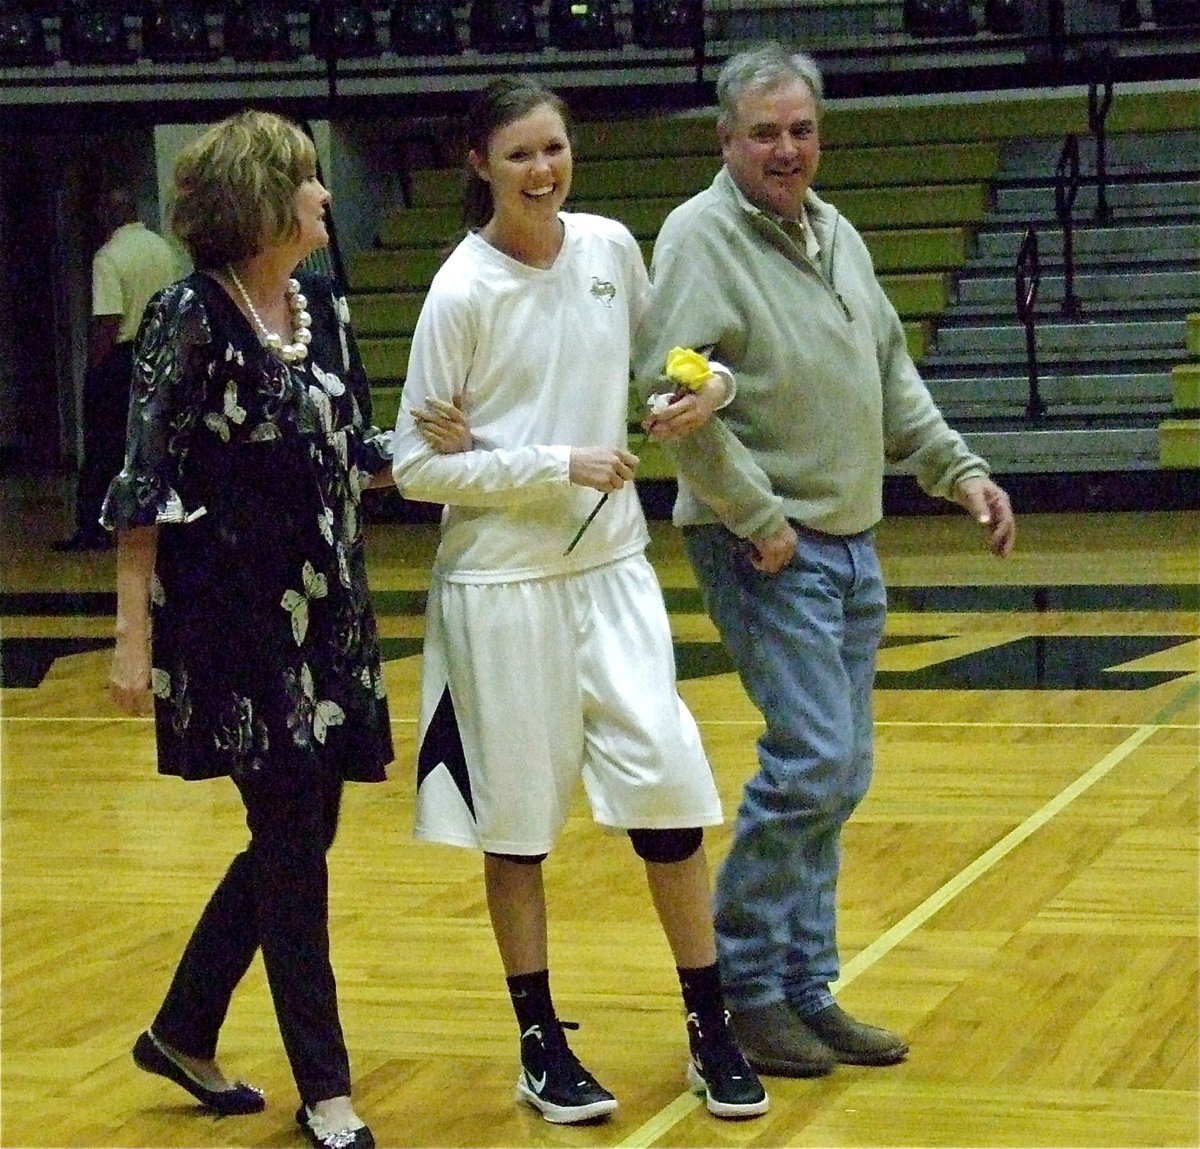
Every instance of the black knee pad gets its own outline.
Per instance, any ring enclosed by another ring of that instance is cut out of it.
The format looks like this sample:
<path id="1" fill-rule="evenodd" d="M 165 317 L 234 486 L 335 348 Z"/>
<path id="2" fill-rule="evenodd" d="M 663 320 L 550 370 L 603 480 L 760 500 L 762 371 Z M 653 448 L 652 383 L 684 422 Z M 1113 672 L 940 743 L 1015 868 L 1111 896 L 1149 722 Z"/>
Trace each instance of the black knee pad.
<path id="1" fill-rule="evenodd" d="M 692 856 L 702 845 L 703 832 L 701 828 L 679 829 L 630 829 L 628 833 L 635 852 L 645 861 L 656 863 L 674 863 L 683 861 Z"/>
<path id="2" fill-rule="evenodd" d="M 547 858 L 548 854 L 526 855 L 502 854 L 489 851 L 485 851 L 486 856 L 521 865 L 536 865 L 541 863 Z"/>

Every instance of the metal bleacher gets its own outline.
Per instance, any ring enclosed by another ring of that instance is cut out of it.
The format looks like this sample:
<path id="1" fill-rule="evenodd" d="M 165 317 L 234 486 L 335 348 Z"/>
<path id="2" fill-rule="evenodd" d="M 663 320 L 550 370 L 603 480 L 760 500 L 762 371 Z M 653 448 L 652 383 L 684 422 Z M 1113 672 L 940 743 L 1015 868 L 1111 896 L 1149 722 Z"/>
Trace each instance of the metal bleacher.
<path id="1" fill-rule="evenodd" d="M 956 279 L 955 298 L 940 321 L 934 346 L 921 367 L 946 417 L 978 440 L 981 450 L 1011 470 L 1101 471 L 1158 468 L 1160 461 L 1159 424 L 1173 413 L 1172 372 L 1185 354 L 1187 315 L 1200 310 L 1200 131 L 1183 130 L 1114 135 L 1107 148 L 1107 211 L 1099 219 L 1097 186 L 1083 185 L 1076 205 L 1071 292 L 1077 306 L 1069 308 L 1063 265 L 1063 231 L 1056 217 L 1052 172 L 1058 140 L 1018 140 L 1007 146 L 994 188 L 994 207 L 976 233 L 974 251 Z M 1036 367 L 1044 416 L 1028 419 L 1029 378 L 1024 331 L 1015 313 L 1013 270 L 1021 237 L 1028 227 L 1039 228 L 1043 265 L 1037 308 Z M 1082 149 L 1085 170 L 1095 171 L 1094 140 Z"/>
<path id="2" fill-rule="evenodd" d="M 616 41 L 608 47 L 563 47 L 552 42 L 546 0 L 536 0 L 537 44 L 524 51 L 473 44 L 468 0 L 455 4 L 456 47 L 450 52 L 408 52 L 389 30 L 394 4 L 366 0 L 367 39 L 353 51 L 321 51 L 311 29 L 328 0 L 281 0 L 289 47 L 277 60 L 255 60 L 240 51 L 230 28 L 234 1 L 202 0 L 205 59 L 153 60 L 146 54 L 143 5 L 119 1 L 128 52 L 105 63 L 64 59 L 67 0 L 0 0 L 0 128 L 9 144 L 0 173 L 38 171 L 45 156 L 68 155 L 73 132 L 98 156 L 150 149 L 139 171 L 169 171 L 172 125 L 185 127 L 252 102 L 320 124 L 353 313 L 381 424 L 394 418 L 422 294 L 459 227 L 459 115 L 469 94 L 496 74 L 527 71 L 564 93 L 577 118 L 576 179 L 570 208 L 611 214 L 631 227 L 647 255 L 666 212 L 709 182 L 720 161 L 714 132 L 713 84 L 723 60 L 745 43 L 771 35 L 799 44 L 817 56 L 828 82 L 819 191 L 858 226 L 905 327 L 911 351 L 948 418 L 1005 473 L 1200 469 L 1200 22 L 1164 18 L 1187 8 L 1151 0 L 1121 0 L 1121 27 L 1113 24 L 1119 0 L 1064 0 L 1061 12 L 1105 12 L 1110 25 L 1049 31 L 1038 22 L 1049 0 L 1020 0 L 1032 24 L 1015 31 L 991 27 L 984 0 L 971 0 L 969 25 L 942 32 L 907 27 L 905 0 L 705 0 L 688 35 L 655 43 L 638 40 L 632 0 L 614 0 Z M 1043 261 L 1036 336 L 1045 412 L 1029 417 L 1025 336 L 1013 306 L 1013 265 L 1022 234 L 1036 227 Z M 1078 135 L 1083 172 L 1074 233 L 1076 316 L 1057 315 L 1063 294 L 1062 235 L 1052 198 L 1055 160 L 1066 133 Z M 1095 220 L 1095 134 L 1088 103 L 1101 79 L 1116 90 L 1107 120 L 1109 217 Z M 37 59 L 5 58 L 6 18 L 32 11 L 45 48 Z M 638 436 L 635 417 L 630 423 L 645 478 L 670 478 L 669 461 Z M 0 315 L 11 313 L 22 290 L 1 284 Z M 55 369 L 62 389 L 72 370 L 61 352 Z M 87 267 L 63 245 L 63 268 Z M 14 360 L 8 378 L 30 372 Z"/>
<path id="3" fill-rule="evenodd" d="M 911 350 L 945 414 L 1001 471 L 1013 472 L 1150 470 L 1160 467 L 1159 424 L 1173 416 L 1174 368 L 1185 359 L 1187 315 L 1200 310 L 1200 201 L 1198 133 L 1176 125 L 1200 122 L 1200 95 L 1185 87 L 1118 94 L 1109 119 L 1107 221 L 1093 220 L 1097 188 L 1085 181 L 1076 206 L 1074 286 L 1081 312 L 1069 321 L 1058 314 L 1063 295 L 1061 230 L 1055 217 L 1054 162 L 1064 131 L 1087 131 L 1087 92 L 1024 93 L 981 101 L 970 98 L 831 101 L 823 128 L 824 155 L 817 188 L 862 231 L 884 286 L 905 323 Z M 351 258 L 352 305 L 385 422 L 395 410 L 423 285 L 458 232 L 458 170 L 440 165 L 410 173 L 411 205 L 391 210 L 380 229 L 378 245 Z M 656 230 L 671 207 L 708 183 L 719 164 L 711 111 L 662 117 L 612 118 L 578 124 L 576 181 L 571 206 L 615 216 L 632 229 L 649 253 Z M 1020 235 L 1031 226 L 1041 229 L 1044 265 L 1037 328 L 1044 415 L 1030 420 L 1024 334 L 1014 305 L 1014 267 Z M 635 417 L 630 427 L 645 478 L 670 477 L 667 457 L 639 437 Z M 1092 171 L 1094 141 L 1085 140 L 1082 168 Z"/>

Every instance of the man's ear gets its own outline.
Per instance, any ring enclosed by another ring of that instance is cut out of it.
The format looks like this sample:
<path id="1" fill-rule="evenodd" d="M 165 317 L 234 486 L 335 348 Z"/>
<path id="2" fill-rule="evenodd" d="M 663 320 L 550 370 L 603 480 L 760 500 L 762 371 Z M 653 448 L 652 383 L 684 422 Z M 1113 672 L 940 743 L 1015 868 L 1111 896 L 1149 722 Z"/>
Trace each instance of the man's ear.
<path id="1" fill-rule="evenodd" d="M 471 148 L 467 155 L 468 162 L 473 172 L 482 180 L 490 183 L 490 177 L 487 168 L 486 158 L 480 156 L 477 150 Z"/>

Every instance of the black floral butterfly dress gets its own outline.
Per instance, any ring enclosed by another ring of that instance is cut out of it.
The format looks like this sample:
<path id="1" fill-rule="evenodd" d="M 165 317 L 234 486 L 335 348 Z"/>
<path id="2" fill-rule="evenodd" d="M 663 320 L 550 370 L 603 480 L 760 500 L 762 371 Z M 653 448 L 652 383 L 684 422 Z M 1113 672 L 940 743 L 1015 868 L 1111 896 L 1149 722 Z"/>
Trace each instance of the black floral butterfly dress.
<path id="1" fill-rule="evenodd" d="M 159 772 L 193 778 L 333 765 L 348 780 L 382 781 L 393 753 L 378 643 L 365 572 L 360 497 L 369 476 L 390 464 L 390 433 L 371 428 L 369 389 L 349 326 L 348 306 L 324 277 L 300 277 L 313 322 L 309 357 L 288 365 L 262 347 L 248 322 L 217 282 L 197 272 L 165 289 L 148 306 L 136 343 L 125 466 L 109 490 L 102 519 L 113 528 L 160 524 L 156 568 L 151 590 L 153 676 Z"/>

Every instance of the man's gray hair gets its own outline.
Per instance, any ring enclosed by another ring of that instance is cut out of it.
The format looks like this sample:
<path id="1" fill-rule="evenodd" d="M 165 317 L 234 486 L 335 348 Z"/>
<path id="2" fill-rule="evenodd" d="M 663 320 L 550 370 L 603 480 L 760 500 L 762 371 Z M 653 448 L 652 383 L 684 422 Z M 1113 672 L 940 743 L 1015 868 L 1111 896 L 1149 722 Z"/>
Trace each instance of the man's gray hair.
<path id="1" fill-rule="evenodd" d="M 823 81 L 820 69 L 815 60 L 806 53 L 788 48 L 776 41 L 770 41 L 730 56 L 720 71 L 716 87 L 720 123 L 729 124 L 735 118 L 739 102 L 744 92 L 766 90 L 798 79 L 804 81 L 811 90 L 819 120 L 823 105 Z"/>

